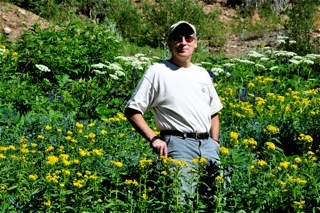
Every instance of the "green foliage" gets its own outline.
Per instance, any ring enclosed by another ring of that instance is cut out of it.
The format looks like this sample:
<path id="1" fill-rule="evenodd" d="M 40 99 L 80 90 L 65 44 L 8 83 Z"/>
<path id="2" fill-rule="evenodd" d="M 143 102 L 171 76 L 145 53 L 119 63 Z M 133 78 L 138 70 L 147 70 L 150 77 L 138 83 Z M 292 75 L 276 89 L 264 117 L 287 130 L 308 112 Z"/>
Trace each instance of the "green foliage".
<path id="1" fill-rule="evenodd" d="M 287 32 L 289 38 L 297 42 L 296 45 L 292 48 L 286 49 L 295 52 L 299 54 L 315 53 L 315 45 L 313 40 L 310 35 L 310 31 L 313 29 L 316 16 L 317 8 L 319 6 L 320 2 L 319 0 L 296 0 L 291 2 L 290 6 L 287 10 L 288 19 L 285 24 L 285 28 Z"/>
<path id="2" fill-rule="evenodd" d="M 102 25 L 99 26 L 93 23 L 70 23 L 68 24 L 59 26 L 58 29 L 54 27 L 47 29 L 41 29 L 35 26 L 35 33 L 25 33 L 22 37 L 16 44 L 16 48 L 20 55 L 19 67 L 18 69 L 23 73 L 27 74 L 37 82 L 45 78 L 51 81 L 56 80 L 57 76 L 66 74 L 70 76 L 71 79 L 78 79 L 86 77 L 89 75 L 88 70 L 90 65 L 100 63 L 107 61 L 113 61 L 114 57 L 119 55 L 119 38 L 116 37 L 114 32 Z M 50 70 L 44 71 L 35 68 L 36 63 L 47 66 Z"/>
<path id="3" fill-rule="evenodd" d="M 200 1 L 192 0 L 181 1 L 175 0 L 172 1 L 168 0 L 163 1 L 159 1 L 154 4 L 149 1 L 143 1 L 143 4 L 141 5 L 142 15 L 142 20 L 144 24 L 142 30 L 139 40 L 140 43 L 144 44 L 148 44 L 152 46 L 165 46 L 167 37 L 166 33 L 170 25 L 180 20 L 184 20 L 188 21 L 196 26 L 197 28 L 199 38 L 217 46 L 221 46 L 225 41 L 221 35 L 224 31 L 223 25 L 218 19 L 220 12 L 213 10 L 206 14 L 203 9 L 203 6 L 198 2 Z"/>
<path id="4" fill-rule="evenodd" d="M 21 0 L 7 0 L 7 2 L 9 2 L 36 14 L 43 18 L 47 19 L 51 21 L 59 23 L 67 21 L 77 20 L 80 17 L 77 17 L 76 10 L 77 8 L 73 7 L 75 2 L 71 1 L 55 0 L 27 0 L 29 1 Z"/>
<path id="5" fill-rule="evenodd" d="M 218 212 L 318 212 L 320 204 L 319 156 L 320 128 L 319 105 L 320 54 L 299 54 L 285 50 L 281 43 L 278 50 L 263 48 L 252 51 L 244 58 L 224 59 L 212 58 L 209 52 L 201 51 L 202 58 L 196 55 L 197 63 L 208 70 L 224 106 L 220 116 L 221 124 L 220 175 L 216 177 L 216 189 L 211 197 L 203 196 L 197 188 L 192 205 L 179 203 L 179 174 L 184 162 L 158 157 L 149 147 L 148 142 L 135 132 L 121 111 L 147 67 L 168 57 L 168 50 L 142 48 L 119 39 L 115 26 L 106 21 L 99 24 L 90 23 L 61 25 L 55 29 L 41 30 L 36 27 L 34 32 L 26 34 L 14 44 L 0 39 L 0 200 L 2 212 L 203 212 L 213 211 Z M 199 169 L 194 172 L 194 180 L 201 185 L 201 178 L 208 178 L 205 170 L 199 163 Z M 153 126 L 152 111 L 145 115 L 147 123 L 158 133 Z M 292 45 L 287 37 L 284 45 Z M 204 34 L 198 34 L 203 39 Z"/>

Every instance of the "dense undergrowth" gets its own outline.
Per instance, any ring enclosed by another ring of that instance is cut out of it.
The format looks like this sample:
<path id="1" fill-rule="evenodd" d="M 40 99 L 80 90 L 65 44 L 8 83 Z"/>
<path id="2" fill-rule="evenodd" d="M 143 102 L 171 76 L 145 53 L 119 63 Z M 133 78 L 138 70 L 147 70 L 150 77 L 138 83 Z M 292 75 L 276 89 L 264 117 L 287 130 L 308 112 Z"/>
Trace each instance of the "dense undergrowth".
<path id="1" fill-rule="evenodd" d="M 286 37 L 279 37 L 277 48 L 258 47 L 243 58 L 215 58 L 203 47 L 197 51 L 194 62 L 207 69 L 224 105 L 220 115 L 221 121 L 221 156 L 220 175 L 216 177 L 216 189 L 212 197 L 203 196 L 199 188 L 194 195 L 192 205 L 178 203 L 179 172 L 185 163 L 168 158 L 160 158 L 148 147 L 148 143 L 133 130 L 122 114 L 124 105 L 147 67 L 168 57 L 168 49 L 140 47 L 128 42 L 111 23 L 71 22 L 61 24 L 58 29 L 39 29 L 35 26 L 34 32 L 25 34 L 13 44 L 2 37 L 0 45 L 0 141 L 0 204 L 3 212 L 288 212 L 320 212 L 319 190 L 319 156 L 320 134 L 319 103 L 320 55 L 313 53 L 301 54 L 291 51 L 298 42 Z M 194 179 L 200 184 L 207 175 L 202 167 L 203 159 L 194 159 L 199 161 L 199 171 L 194 172 Z M 147 113 L 145 119 L 153 126 L 152 113 Z"/>

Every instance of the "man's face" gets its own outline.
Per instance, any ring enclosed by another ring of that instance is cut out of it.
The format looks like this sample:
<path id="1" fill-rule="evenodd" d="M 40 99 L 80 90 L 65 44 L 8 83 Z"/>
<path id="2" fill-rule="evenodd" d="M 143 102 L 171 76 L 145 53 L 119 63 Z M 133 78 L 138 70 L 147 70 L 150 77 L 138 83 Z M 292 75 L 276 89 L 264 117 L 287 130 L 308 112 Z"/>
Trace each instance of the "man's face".
<path id="1" fill-rule="evenodd" d="M 197 41 L 193 32 L 190 28 L 187 27 L 181 28 L 178 27 L 175 31 L 170 37 L 169 42 L 169 48 L 171 49 L 173 56 L 174 57 L 182 59 L 185 58 L 190 58 L 192 55 L 194 51 L 197 46 Z"/>

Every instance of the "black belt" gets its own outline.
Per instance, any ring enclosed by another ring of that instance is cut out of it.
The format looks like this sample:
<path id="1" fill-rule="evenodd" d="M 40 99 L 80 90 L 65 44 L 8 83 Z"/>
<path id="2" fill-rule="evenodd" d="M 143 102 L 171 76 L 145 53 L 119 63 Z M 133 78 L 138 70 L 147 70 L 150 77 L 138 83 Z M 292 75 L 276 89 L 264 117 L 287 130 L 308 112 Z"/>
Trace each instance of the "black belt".
<path id="1" fill-rule="evenodd" d="M 209 134 L 207 133 L 184 133 L 179 131 L 173 130 L 164 130 L 160 131 L 160 133 L 161 136 L 169 135 L 180 136 L 186 138 L 202 139 L 206 139 L 209 138 Z"/>

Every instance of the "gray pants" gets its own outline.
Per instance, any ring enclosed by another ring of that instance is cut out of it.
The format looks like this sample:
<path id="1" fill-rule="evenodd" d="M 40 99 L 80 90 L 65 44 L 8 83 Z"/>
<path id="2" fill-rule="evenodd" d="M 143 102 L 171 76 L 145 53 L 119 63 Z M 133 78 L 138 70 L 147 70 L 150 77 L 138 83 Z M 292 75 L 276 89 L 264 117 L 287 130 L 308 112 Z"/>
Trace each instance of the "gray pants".
<path id="1" fill-rule="evenodd" d="M 207 179 L 210 183 L 206 183 L 208 187 L 208 191 L 212 191 L 211 187 L 213 186 L 216 173 L 218 169 L 218 165 L 220 161 L 219 156 L 219 145 L 209 137 L 208 139 L 200 140 L 195 139 L 191 138 L 186 138 L 178 136 L 166 135 L 168 136 L 164 136 L 164 140 L 166 141 L 168 149 L 168 157 L 172 157 L 174 159 L 187 161 L 185 162 L 189 165 L 182 168 L 180 180 L 182 184 L 181 187 L 181 191 L 183 192 L 180 197 L 184 199 L 186 194 L 189 198 L 194 194 L 197 184 L 195 181 L 196 178 L 191 174 L 192 169 L 198 169 L 198 164 L 191 161 L 198 157 L 206 158 L 206 165 L 208 174 Z"/>

